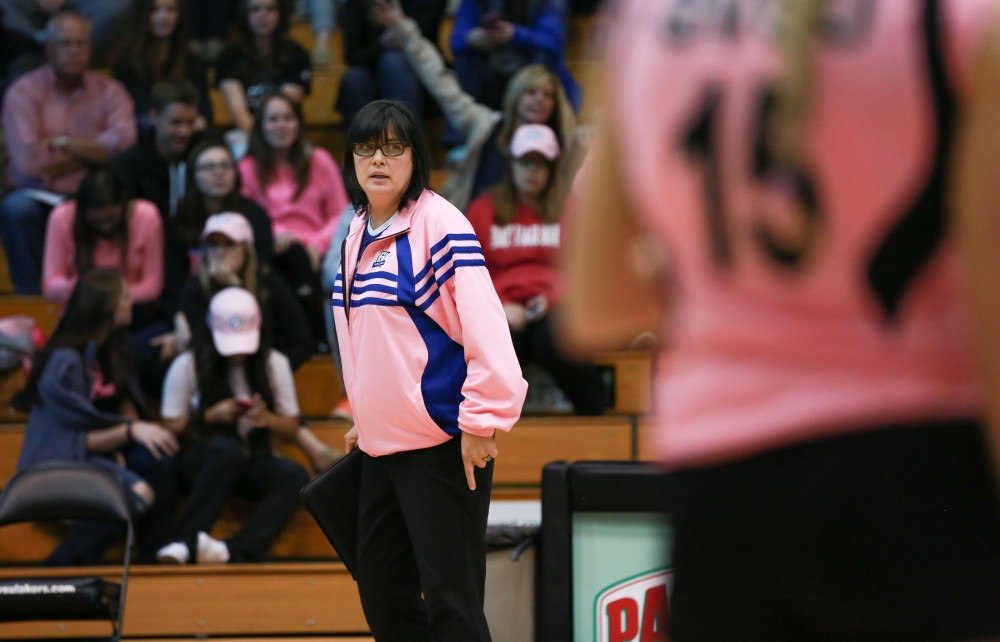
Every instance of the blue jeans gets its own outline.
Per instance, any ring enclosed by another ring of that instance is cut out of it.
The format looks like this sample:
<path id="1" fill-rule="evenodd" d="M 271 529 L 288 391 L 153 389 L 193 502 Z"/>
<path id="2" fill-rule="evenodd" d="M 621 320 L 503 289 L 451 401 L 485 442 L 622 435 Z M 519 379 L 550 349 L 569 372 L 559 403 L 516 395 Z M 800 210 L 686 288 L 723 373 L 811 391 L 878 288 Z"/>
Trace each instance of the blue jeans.
<path id="1" fill-rule="evenodd" d="M 27 196 L 23 190 L 14 190 L 0 201 L 0 231 L 9 266 L 9 273 L 16 292 L 20 294 L 41 294 L 41 276 L 46 227 L 49 214 L 52 208 Z"/>
<path id="2" fill-rule="evenodd" d="M 332 31 L 335 25 L 335 0 L 298 0 L 298 4 L 299 10 L 309 16 L 313 33 L 324 31 Z"/>
<path id="3" fill-rule="evenodd" d="M 423 99 L 422 88 L 419 78 L 408 62 L 403 52 L 392 50 L 381 55 L 374 70 L 364 66 L 351 66 L 341 79 L 335 106 L 342 114 L 345 125 L 349 125 L 358 111 L 370 102 L 379 99 L 399 100 L 407 104 L 418 121 L 423 121 Z"/>
<path id="4" fill-rule="evenodd" d="M 122 482 L 127 487 L 137 539 L 138 563 L 154 563 L 156 551 L 172 539 L 173 522 L 176 517 L 179 498 L 177 458 L 173 456 L 164 456 L 158 460 L 144 445 L 136 444 L 124 451 L 126 470 L 122 471 Z M 103 553 L 125 534 L 124 525 L 115 522 L 82 520 L 77 522 L 65 537 L 44 562 L 47 566 L 75 566 L 96 564 Z M 142 508 L 131 487 L 137 478 L 147 482 L 155 494 L 155 500 L 151 507 Z M 106 464 L 113 469 L 118 466 L 109 459 Z"/>

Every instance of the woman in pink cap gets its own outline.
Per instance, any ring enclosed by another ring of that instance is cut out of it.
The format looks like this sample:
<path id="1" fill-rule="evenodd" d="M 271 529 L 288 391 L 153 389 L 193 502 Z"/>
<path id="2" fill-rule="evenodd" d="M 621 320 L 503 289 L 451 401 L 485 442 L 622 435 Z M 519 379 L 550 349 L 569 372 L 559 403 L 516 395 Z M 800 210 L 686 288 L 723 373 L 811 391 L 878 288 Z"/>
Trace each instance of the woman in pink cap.
<path id="1" fill-rule="evenodd" d="M 273 440 L 292 441 L 299 430 L 299 411 L 292 372 L 287 359 L 261 339 L 262 314 L 255 296 L 243 288 L 231 287 L 219 291 L 210 302 L 208 312 L 210 340 L 196 332 L 194 348 L 179 355 L 171 365 L 165 381 L 161 412 L 165 425 L 181 435 L 183 447 L 180 469 L 182 489 L 188 493 L 188 504 L 179 519 L 175 541 L 163 547 L 156 556 L 163 563 L 213 563 L 261 561 L 297 509 L 299 491 L 310 477 L 299 464 L 275 455 Z M 224 542 L 211 538 L 210 531 L 228 499 L 234 495 L 258 502 L 239 531 Z"/>
<path id="2" fill-rule="evenodd" d="M 544 124 L 524 124 L 513 132 L 504 178 L 487 193 L 473 201 L 467 215 L 481 243 L 487 267 L 502 304 L 520 362 L 535 361 L 549 373 L 572 404 L 577 414 L 596 415 L 603 412 L 603 389 L 600 372 L 595 366 L 572 362 L 566 359 L 556 345 L 549 313 L 558 295 L 557 257 L 565 230 L 563 217 L 565 194 L 560 164 L 560 146 L 555 132 Z"/>

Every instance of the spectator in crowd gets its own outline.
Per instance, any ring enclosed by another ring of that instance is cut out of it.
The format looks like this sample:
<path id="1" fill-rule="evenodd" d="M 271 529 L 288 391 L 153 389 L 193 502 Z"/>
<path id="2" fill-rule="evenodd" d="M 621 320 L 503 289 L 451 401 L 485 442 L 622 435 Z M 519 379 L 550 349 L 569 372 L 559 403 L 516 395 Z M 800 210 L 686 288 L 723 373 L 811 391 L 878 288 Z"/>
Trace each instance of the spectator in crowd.
<path id="1" fill-rule="evenodd" d="M 547 371 L 572 404 L 576 413 L 584 415 L 602 415 L 604 404 L 603 386 L 600 370 L 592 364 L 576 363 L 565 358 L 556 343 L 550 312 L 556 302 L 558 290 L 557 258 L 564 232 L 563 215 L 565 188 L 559 177 L 559 145 L 555 134 L 547 125 L 527 124 L 516 128 L 511 142 L 507 172 L 502 181 L 472 203 L 467 216 L 480 241 L 493 284 L 501 300 L 521 363 L 534 360 Z"/>
<path id="2" fill-rule="evenodd" d="M 81 183 L 74 200 L 61 203 L 52 210 L 46 232 L 43 274 L 43 295 L 50 300 L 63 301 L 68 299 L 79 276 L 94 268 L 111 268 L 119 271 L 124 277 L 130 296 L 135 303 L 152 305 L 161 294 L 163 275 L 163 226 L 155 206 L 148 201 L 129 198 L 122 183 L 108 167 L 89 172 Z"/>
<path id="3" fill-rule="evenodd" d="M 360 109 L 371 101 L 381 98 L 405 102 L 419 120 L 423 120 L 425 95 L 419 77 L 402 51 L 402 43 L 398 38 L 386 33 L 373 14 L 371 0 L 346 0 L 342 6 L 342 25 L 344 58 L 348 68 L 341 79 L 335 106 L 342 115 L 345 124 L 349 124 Z M 405 0 L 401 10 L 416 22 L 420 32 L 435 48 L 446 5 L 445 0 Z"/>
<path id="4" fill-rule="evenodd" d="M 296 104 L 282 93 L 270 93 L 261 100 L 259 117 L 254 125 L 247 156 L 240 162 L 242 193 L 262 206 L 271 218 L 275 239 L 275 266 L 288 282 L 305 311 L 317 340 L 323 339 L 322 309 L 324 305 L 319 279 L 320 265 L 343 210 L 349 203 L 339 168 L 326 149 L 312 147 L 306 140 L 301 112 Z"/>
<path id="5" fill-rule="evenodd" d="M 167 426 L 182 435 L 181 484 L 189 500 L 178 521 L 177 540 L 159 550 L 158 559 L 166 564 L 252 562 L 261 560 L 299 507 L 299 492 L 310 476 L 299 464 L 274 454 L 274 439 L 293 440 L 299 430 L 299 414 L 293 377 L 287 358 L 270 348 L 261 336 L 262 314 L 254 295 L 240 287 L 222 289 L 211 299 L 207 321 L 210 328 L 210 341 L 200 341 L 205 333 L 195 333 L 194 350 L 185 351 L 172 363 L 165 382 L 161 413 Z M 216 540 L 209 535 L 225 503 L 234 495 L 259 502 L 238 531 L 226 541 Z"/>
<path id="6" fill-rule="evenodd" d="M 336 0 L 298 0 L 296 14 L 308 18 L 311 26 L 314 39 L 314 47 L 312 53 L 312 63 L 316 66 L 326 66 L 331 63 L 332 57 L 329 45 L 330 35 L 335 26 Z"/>
<path id="7" fill-rule="evenodd" d="M 564 59 L 566 43 L 564 18 L 555 0 L 461 0 L 456 15 L 450 39 L 450 47 L 455 59 L 454 68 L 461 86 L 475 101 L 494 109 L 501 109 L 506 86 L 515 72 L 529 64 L 543 64 L 556 72 L 575 112 L 582 104 L 582 92 L 566 67 Z"/>
<path id="8" fill-rule="evenodd" d="M 502 113 L 474 101 L 461 87 L 433 44 L 421 35 L 415 23 L 402 13 L 398 0 L 374 0 L 376 16 L 390 34 L 402 43 L 402 49 L 425 85 L 441 107 L 450 123 L 465 135 L 465 143 L 450 155 L 452 169 L 440 193 L 464 212 L 471 201 L 501 180 L 506 166 L 505 152 L 509 147 L 513 130 L 519 125 L 527 123 L 547 124 L 556 134 L 562 151 L 561 171 L 567 181 L 575 171 L 582 146 L 579 140 L 574 113 L 557 76 L 545 66 L 537 64 L 528 65 L 516 73 L 507 86 Z"/>
<path id="9" fill-rule="evenodd" d="M 195 127 L 200 130 L 212 124 L 212 111 L 208 85 L 206 64 L 191 50 L 188 32 L 186 3 L 182 0 L 139 0 L 125 44 L 120 50 L 112 73 L 125 87 L 134 101 L 137 121 L 141 132 L 151 126 L 151 94 L 156 83 L 167 79 L 191 81 L 198 91 L 197 109 L 200 115 Z"/>
<path id="10" fill-rule="evenodd" d="M 196 107 L 199 101 L 197 89 L 186 79 L 168 78 L 157 83 L 151 91 L 149 121 L 152 129 L 141 133 L 138 142 L 115 159 L 113 167 L 116 174 L 122 181 L 128 194 L 151 202 L 157 207 L 164 233 L 164 253 L 168 245 L 166 235 L 185 189 L 187 154 L 199 136 L 195 131 L 198 114 Z M 169 279 L 165 276 L 160 296 L 149 311 L 154 317 L 144 329 L 133 333 L 139 377 L 147 394 L 158 397 L 162 391 L 162 383 L 169 363 L 179 352 L 177 342 L 186 341 L 186 337 L 174 335 L 174 316 L 177 312 L 177 299 L 183 282 L 180 276 Z"/>
<path id="11" fill-rule="evenodd" d="M 185 331 L 188 336 L 196 332 L 208 333 L 208 329 L 204 323 L 210 300 L 218 292 L 228 287 L 242 287 L 255 295 L 262 310 L 262 331 L 269 345 L 286 357 L 293 372 L 309 359 L 315 346 L 311 329 L 305 315 L 284 280 L 269 269 L 262 269 L 257 265 L 253 242 L 253 231 L 245 217 L 237 213 L 224 213 L 210 216 L 203 232 L 203 245 L 197 279 L 190 279 L 181 296 L 180 305 L 187 327 Z M 316 472 L 323 470 L 342 456 L 342 452 L 328 447 L 306 428 L 301 427 L 295 438 L 296 445 L 306 454 Z"/>
<path id="12" fill-rule="evenodd" d="M 216 65 L 216 79 L 236 128 L 248 135 L 251 130 L 263 96 L 278 90 L 300 105 L 311 89 L 311 63 L 308 53 L 289 36 L 289 4 L 283 0 L 240 0 L 234 44 L 224 50 Z"/>
<path id="13" fill-rule="evenodd" d="M 70 12 L 82 16 L 92 27 L 92 49 L 86 53 L 97 64 L 103 64 L 116 49 L 119 41 L 121 27 L 132 8 L 132 0 L 0 0 L 0 7 L 4 12 L 4 23 L 7 28 L 32 36 L 44 43 L 51 35 L 48 22 L 59 13 Z"/>
<path id="14" fill-rule="evenodd" d="M 165 255 L 165 291 L 180 292 L 200 262 L 201 238 L 206 221 L 211 215 L 223 212 L 237 212 L 246 217 L 252 228 L 256 258 L 260 265 L 271 266 L 274 253 L 274 239 L 270 217 L 260 206 L 240 193 L 241 185 L 237 164 L 229 148 L 219 140 L 208 139 L 195 145 L 191 151 L 187 163 L 184 195 L 178 206 L 176 215 L 167 224 L 167 247 Z"/>
<path id="15" fill-rule="evenodd" d="M 45 347 L 35 355 L 30 377 L 18 401 L 30 411 L 18 468 L 45 461 L 89 461 L 115 472 L 126 487 L 131 512 L 137 526 L 140 561 L 154 561 L 156 551 L 169 540 L 171 524 L 177 509 L 176 458 L 178 440 L 171 431 L 142 419 L 147 411 L 134 374 L 124 330 L 129 325 L 132 304 L 125 281 L 115 270 L 99 269 L 84 273 L 76 283 L 59 323 Z M 120 524 L 86 521 L 77 523 L 45 562 L 55 565 L 93 565 L 124 531 Z"/>
<path id="16" fill-rule="evenodd" d="M 9 264 L 10 277 L 18 294 L 38 294 L 41 290 L 41 270 L 46 221 L 53 204 L 75 192 L 87 169 L 110 164 L 115 155 L 136 142 L 136 127 L 132 101 L 121 84 L 104 74 L 88 69 L 90 46 L 90 27 L 85 19 L 74 13 L 62 12 L 51 18 L 45 47 L 49 63 L 23 76 L 9 87 L 3 106 L 3 125 L 9 157 L 8 182 L 15 189 L 0 202 L 0 229 Z"/>
<path id="17" fill-rule="evenodd" d="M 150 93 L 148 120 L 151 129 L 140 134 L 137 143 L 118 156 L 113 163 L 113 170 L 123 181 L 129 194 L 153 202 L 165 224 L 174 217 L 185 194 L 187 170 L 187 158 L 193 146 L 202 135 L 197 129 L 199 115 L 197 109 L 201 96 L 193 84 L 185 79 L 169 78 L 156 83 Z"/>
<path id="18" fill-rule="evenodd" d="M 3 24 L 3 9 L 0 5 L 0 104 L 2 104 L 3 97 L 9 84 L 25 73 L 34 69 L 45 62 L 44 53 L 39 43 L 31 36 L 9 28 Z M 0 132 L 0 141 L 2 141 L 2 132 Z"/>

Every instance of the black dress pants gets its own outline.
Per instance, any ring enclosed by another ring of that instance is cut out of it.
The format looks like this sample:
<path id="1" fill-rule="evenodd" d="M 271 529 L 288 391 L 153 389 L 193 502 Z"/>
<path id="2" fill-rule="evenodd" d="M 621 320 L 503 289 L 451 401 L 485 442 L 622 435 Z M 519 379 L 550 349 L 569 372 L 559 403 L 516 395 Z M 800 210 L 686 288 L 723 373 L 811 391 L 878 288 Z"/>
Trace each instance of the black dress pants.
<path id="1" fill-rule="evenodd" d="M 381 642 L 487 642 L 491 639 L 483 609 L 485 589 L 485 533 L 492 484 L 493 462 L 483 469 L 475 469 L 477 491 L 468 490 L 461 455 L 461 439 L 456 437 L 438 446 L 377 457 L 363 456 L 358 532 L 358 585 L 364 613 L 375 639 Z"/>

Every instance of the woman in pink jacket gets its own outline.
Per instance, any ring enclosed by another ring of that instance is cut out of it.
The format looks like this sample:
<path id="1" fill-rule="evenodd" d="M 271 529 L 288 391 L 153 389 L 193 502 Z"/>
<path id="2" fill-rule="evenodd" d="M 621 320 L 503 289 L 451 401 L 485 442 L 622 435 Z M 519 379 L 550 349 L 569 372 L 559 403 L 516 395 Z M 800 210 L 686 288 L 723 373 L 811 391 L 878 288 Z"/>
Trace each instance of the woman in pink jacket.
<path id="1" fill-rule="evenodd" d="M 471 225 L 451 203 L 429 190 L 429 153 L 420 125 L 406 107 L 395 101 L 376 101 L 359 111 L 347 132 L 344 171 L 347 188 L 358 214 L 346 239 L 332 299 L 345 383 L 356 423 L 346 436 L 347 451 L 360 447 L 363 457 L 358 520 L 357 579 L 364 613 L 375 638 L 382 640 L 490 640 L 483 608 L 485 581 L 485 533 L 496 447 L 495 430 L 510 430 L 519 416 L 527 386 L 521 375 L 504 314 Z"/>
<path id="2" fill-rule="evenodd" d="M 299 299 L 312 323 L 315 338 L 326 336 L 322 321 L 322 293 L 319 282 L 320 265 L 342 212 L 348 203 L 340 170 L 326 149 L 312 147 L 305 138 L 300 107 L 283 93 L 271 93 L 261 99 L 259 115 L 253 127 L 247 156 L 240 162 L 242 193 L 265 209 L 272 220 L 275 237 L 275 266 L 286 279 Z"/>
<path id="3" fill-rule="evenodd" d="M 83 178 L 75 200 L 61 204 L 52 210 L 47 227 L 43 268 L 43 293 L 46 298 L 57 301 L 67 301 L 79 276 L 92 268 L 115 268 L 124 275 L 131 296 L 136 303 L 147 304 L 156 301 L 163 288 L 163 235 L 161 219 L 156 207 L 147 201 L 127 198 L 123 184 L 108 170 L 95 170 Z"/>

